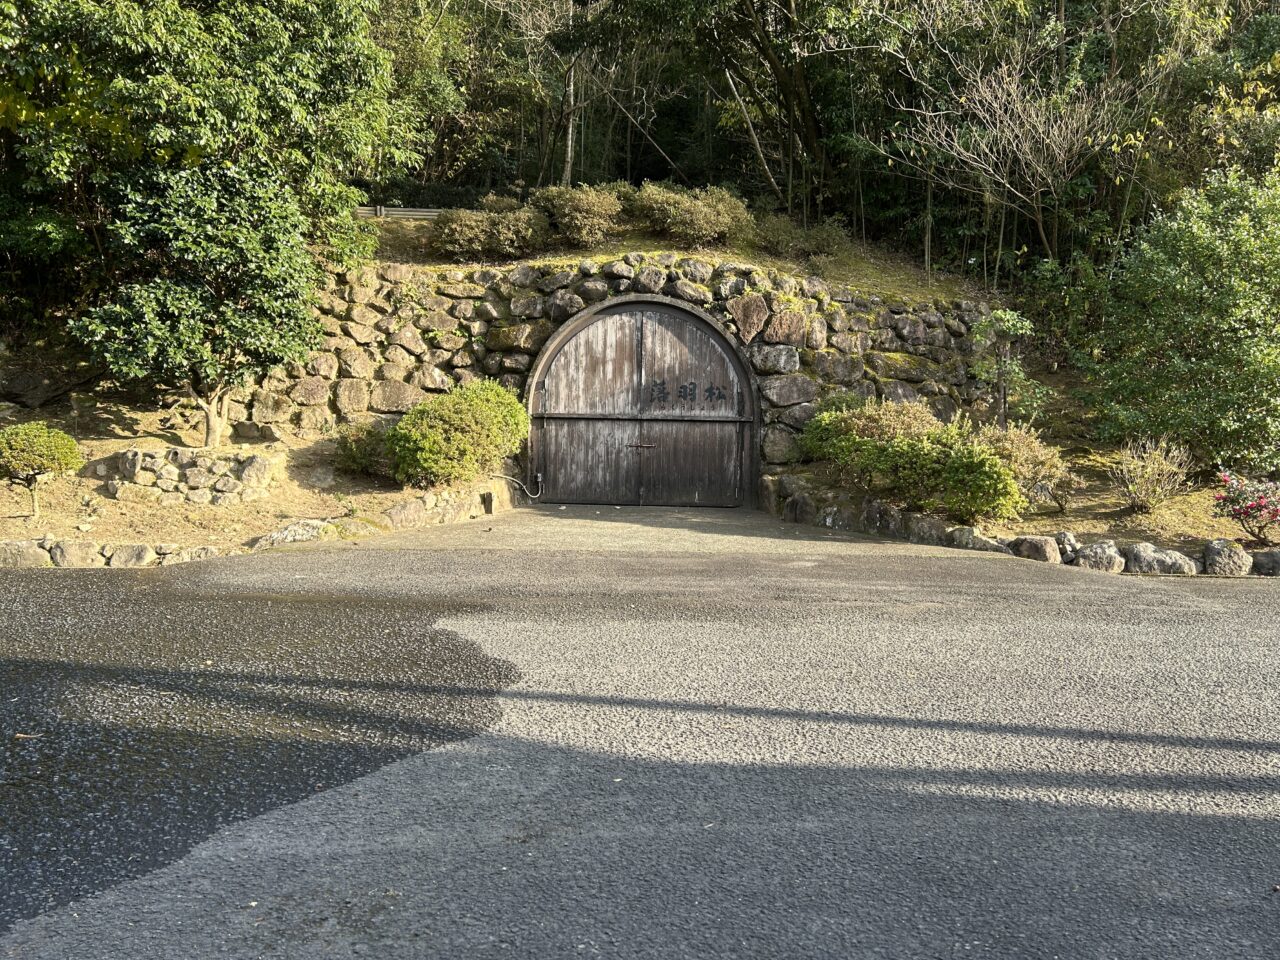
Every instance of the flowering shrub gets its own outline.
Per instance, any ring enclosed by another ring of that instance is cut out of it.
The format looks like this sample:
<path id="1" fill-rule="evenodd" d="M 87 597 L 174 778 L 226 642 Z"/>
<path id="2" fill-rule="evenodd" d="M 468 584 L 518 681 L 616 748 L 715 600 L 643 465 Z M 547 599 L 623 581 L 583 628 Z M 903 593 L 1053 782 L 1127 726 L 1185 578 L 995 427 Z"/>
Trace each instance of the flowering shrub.
<path id="1" fill-rule="evenodd" d="M 1238 522 L 1246 534 L 1260 542 L 1268 544 L 1272 543 L 1267 534 L 1271 527 L 1280 523 L 1280 482 L 1254 482 L 1225 471 L 1219 475 L 1225 489 L 1215 495 L 1215 515 L 1230 518 Z"/>

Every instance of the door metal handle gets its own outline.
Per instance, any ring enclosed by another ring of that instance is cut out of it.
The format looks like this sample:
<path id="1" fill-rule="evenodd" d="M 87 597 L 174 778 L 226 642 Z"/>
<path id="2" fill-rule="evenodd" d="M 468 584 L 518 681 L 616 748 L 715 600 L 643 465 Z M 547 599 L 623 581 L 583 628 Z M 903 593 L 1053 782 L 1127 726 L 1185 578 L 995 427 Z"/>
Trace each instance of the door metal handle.
<path id="1" fill-rule="evenodd" d="M 646 449 L 655 448 L 657 444 L 649 443 L 634 443 L 626 445 L 630 448 L 637 449 Z"/>

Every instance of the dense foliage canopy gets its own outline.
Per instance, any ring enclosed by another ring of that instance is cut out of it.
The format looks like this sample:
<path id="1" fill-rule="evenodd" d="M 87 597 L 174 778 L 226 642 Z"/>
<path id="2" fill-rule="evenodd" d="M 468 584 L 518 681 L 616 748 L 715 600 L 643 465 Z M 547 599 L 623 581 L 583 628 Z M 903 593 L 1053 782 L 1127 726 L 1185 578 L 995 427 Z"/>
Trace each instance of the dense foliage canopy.
<path id="1" fill-rule="evenodd" d="M 411 135 L 398 133 L 386 57 L 369 37 L 366 0 L 12 0 L 0 5 L 0 263 L 7 277 L 0 320 L 10 333 L 67 319 L 117 374 L 193 388 L 210 400 L 212 385 L 232 383 L 296 354 L 306 343 L 306 299 L 315 277 L 315 253 L 348 258 L 371 248 L 351 209 L 360 197 L 348 177 L 387 158 L 411 162 Z"/>
<path id="2" fill-rule="evenodd" d="M 1190 445 L 1203 463 L 1269 471 L 1280 468 L 1280 175 L 1272 174 L 1260 183 L 1234 173 L 1213 176 L 1203 188 L 1186 192 L 1171 211 L 1150 223 L 1122 264 L 1113 303 L 1099 337 L 1097 371 L 1113 430 L 1122 435 L 1174 435 Z"/>

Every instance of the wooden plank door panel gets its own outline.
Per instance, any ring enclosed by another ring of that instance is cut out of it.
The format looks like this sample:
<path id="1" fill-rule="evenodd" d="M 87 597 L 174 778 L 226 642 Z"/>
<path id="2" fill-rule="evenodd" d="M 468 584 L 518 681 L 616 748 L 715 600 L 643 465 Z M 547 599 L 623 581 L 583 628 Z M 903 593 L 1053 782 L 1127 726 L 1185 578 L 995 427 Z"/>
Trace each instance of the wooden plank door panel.
<path id="1" fill-rule="evenodd" d="M 738 417 L 741 413 L 739 374 L 724 345 L 710 331 L 682 316 L 668 312 L 644 311 L 643 316 L 642 372 L 643 377 L 642 406 L 644 415 L 688 419 L 718 419 Z"/>
<path id="2" fill-rule="evenodd" d="M 683 506 L 740 506 L 743 502 L 743 487 L 741 480 L 743 440 L 747 425 L 736 421 L 697 421 L 645 420 L 641 432 L 641 502 L 645 504 Z"/>
<path id="3" fill-rule="evenodd" d="M 601 316 L 577 333 L 561 350 L 548 367 L 533 412 L 582 416 L 636 416 L 641 408 L 639 363 L 640 319 L 639 314 L 624 313 Z"/>
<path id="4" fill-rule="evenodd" d="M 547 419 L 539 420 L 537 425 L 541 465 L 544 481 L 544 499 L 549 502 L 566 503 L 639 504 L 640 500 L 641 457 L 645 450 L 636 445 L 641 442 L 641 424 L 639 420 Z"/>

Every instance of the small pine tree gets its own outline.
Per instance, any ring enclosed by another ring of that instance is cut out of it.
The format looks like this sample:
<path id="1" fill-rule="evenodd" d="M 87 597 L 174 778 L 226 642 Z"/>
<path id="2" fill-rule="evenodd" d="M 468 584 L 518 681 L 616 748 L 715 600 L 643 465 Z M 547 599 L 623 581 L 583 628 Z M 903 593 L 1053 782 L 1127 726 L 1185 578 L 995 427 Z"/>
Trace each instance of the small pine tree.
<path id="1" fill-rule="evenodd" d="M 30 493 L 33 519 L 41 515 L 36 485 L 43 477 L 81 470 L 85 462 L 73 438 L 62 431 L 50 428 L 46 423 L 37 421 L 0 429 L 0 472 L 8 476 L 11 482 L 25 486 Z"/>

